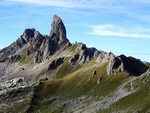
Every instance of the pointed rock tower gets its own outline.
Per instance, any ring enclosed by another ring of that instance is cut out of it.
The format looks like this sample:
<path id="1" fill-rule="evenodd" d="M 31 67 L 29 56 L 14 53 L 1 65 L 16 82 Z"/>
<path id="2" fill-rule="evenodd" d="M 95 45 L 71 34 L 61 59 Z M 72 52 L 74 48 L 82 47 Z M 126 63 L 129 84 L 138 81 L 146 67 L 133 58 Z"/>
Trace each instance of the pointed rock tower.
<path id="1" fill-rule="evenodd" d="M 64 45 L 68 43 L 69 43 L 69 41 L 66 36 L 66 29 L 62 20 L 59 16 L 55 15 L 53 17 L 53 21 L 51 25 L 50 37 L 51 39 L 52 40 L 59 45 L 59 46 Z"/>

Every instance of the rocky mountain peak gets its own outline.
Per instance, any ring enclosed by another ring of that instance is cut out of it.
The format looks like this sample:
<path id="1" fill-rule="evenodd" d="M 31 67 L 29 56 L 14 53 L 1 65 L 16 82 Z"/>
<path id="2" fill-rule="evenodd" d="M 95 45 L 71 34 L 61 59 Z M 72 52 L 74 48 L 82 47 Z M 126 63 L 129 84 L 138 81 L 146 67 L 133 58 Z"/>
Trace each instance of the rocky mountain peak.
<path id="1" fill-rule="evenodd" d="M 23 33 L 17 41 L 16 42 L 18 47 L 19 45 L 20 49 L 22 47 L 29 42 L 33 41 L 33 40 L 37 42 L 38 41 L 42 40 L 43 36 L 36 30 L 33 28 L 30 29 L 30 28 L 26 29 L 25 29 Z"/>
<path id="2" fill-rule="evenodd" d="M 69 42 L 66 36 L 66 29 L 62 20 L 59 16 L 55 15 L 53 17 L 53 21 L 51 25 L 50 37 L 53 41 L 54 39 L 54 42 L 59 44 L 59 45 L 68 43 Z"/>
<path id="3" fill-rule="evenodd" d="M 62 20 L 59 16 L 55 15 L 54 14 L 53 19 L 54 21 L 60 23 L 58 22 L 62 22 Z"/>
<path id="4" fill-rule="evenodd" d="M 37 31 L 33 28 L 31 29 L 25 29 L 23 33 L 22 38 L 27 42 L 29 42 L 30 39 L 34 37 L 34 32 Z"/>

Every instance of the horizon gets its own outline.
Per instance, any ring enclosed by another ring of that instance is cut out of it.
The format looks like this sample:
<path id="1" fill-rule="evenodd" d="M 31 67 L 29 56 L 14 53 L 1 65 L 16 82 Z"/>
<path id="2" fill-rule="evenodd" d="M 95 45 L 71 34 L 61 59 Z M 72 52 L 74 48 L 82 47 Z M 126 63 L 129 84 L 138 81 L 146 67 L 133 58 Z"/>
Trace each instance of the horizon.
<path id="1" fill-rule="evenodd" d="M 129 0 L 117 2 L 117 0 L 112 0 L 111 2 L 107 0 L 105 2 L 100 0 L 93 0 L 89 1 L 83 0 L 84 1 L 76 0 L 78 1 L 68 0 L 45 0 L 42 2 L 39 0 L 0 0 L 0 25 L 1 23 L 0 32 L 0 49 L 8 46 L 12 43 L 17 40 L 26 28 L 34 28 L 44 35 L 49 35 L 51 27 L 52 18 L 54 14 L 58 15 L 63 21 L 66 28 L 67 33 L 67 37 L 71 43 L 78 42 L 82 42 L 88 46 L 86 47 L 94 47 L 98 49 L 98 50 L 102 50 L 107 52 L 111 52 L 117 55 L 123 54 L 127 56 L 131 56 L 141 60 L 150 62 L 150 54 L 149 50 L 150 36 L 150 21 L 149 23 L 150 14 L 149 16 L 150 10 L 150 1 L 146 0 L 137 0 L 139 1 L 133 0 L 129 1 Z"/>

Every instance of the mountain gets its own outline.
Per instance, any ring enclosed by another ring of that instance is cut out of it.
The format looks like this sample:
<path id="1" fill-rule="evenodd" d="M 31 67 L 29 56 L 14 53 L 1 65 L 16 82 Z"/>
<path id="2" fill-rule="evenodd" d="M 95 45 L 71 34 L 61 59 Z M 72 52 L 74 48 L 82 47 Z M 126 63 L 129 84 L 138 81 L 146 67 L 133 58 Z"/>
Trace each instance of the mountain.
<path id="1" fill-rule="evenodd" d="M 32 113 L 37 112 L 41 113 L 62 112 L 66 113 L 71 112 L 90 112 L 88 113 L 97 112 L 103 113 L 112 112 L 148 112 L 150 109 L 148 106 L 149 104 L 149 95 L 150 93 L 149 88 L 150 76 L 149 66 L 145 65 L 143 62 L 138 59 L 131 57 L 127 57 L 124 55 L 117 56 L 112 53 L 108 53 L 101 50 L 97 50 L 96 48 L 88 48 L 84 43 L 79 43 L 71 44 L 67 38 L 66 29 L 62 20 L 59 16 L 55 15 L 54 14 L 49 35 L 43 35 L 38 31 L 33 28 L 31 29 L 25 29 L 23 33 L 17 41 L 13 43 L 9 46 L 1 50 L 0 51 L 0 112 L 13 113 L 25 113 L 23 112 Z M 142 101 L 145 101 L 145 103 L 141 104 Z"/>

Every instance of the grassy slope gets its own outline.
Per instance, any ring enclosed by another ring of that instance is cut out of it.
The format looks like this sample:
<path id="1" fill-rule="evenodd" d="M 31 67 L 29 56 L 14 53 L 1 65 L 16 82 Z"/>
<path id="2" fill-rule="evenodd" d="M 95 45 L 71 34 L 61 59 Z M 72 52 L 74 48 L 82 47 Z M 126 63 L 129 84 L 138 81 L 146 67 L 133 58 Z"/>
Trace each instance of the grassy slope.
<path id="1" fill-rule="evenodd" d="M 125 112 L 129 113 L 133 112 L 140 113 L 149 113 L 150 111 L 150 84 L 149 86 L 150 82 L 150 75 L 143 75 L 142 77 L 136 78 L 132 81 L 128 83 L 126 88 L 127 88 L 128 91 L 132 87 L 130 86 L 132 82 L 132 85 L 133 89 L 136 89 L 136 91 L 127 96 L 123 98 L 111 105 L 108 109 L 104 110 L 100 110 L 99 113 L 104 113 L 117 111 L 121 112 Z"/>
<path id="2" fill-rule="evenodd" d="M 106 73 L 106 69 L 107 63 L 102 64 L 104 65 L 99 65 L 94 61 L 96 60 L 91 60 L 91 62 L 81 68 L 77 69 L 72 73 L 66 76 L 63 75 L 63 76 L 60 75 L 54 79 L 43 82 L 41 82 L 39 87 L 37 91 L 37 95 L 43 100 L 43 98 L 57 97 L 65 99 L 66 101 L 71 99 L 75 99 L 85 95 L 99 98 L 104 97 L 113 92 L 121 83 L 125 78 L 126 80 L 126 73 L 120 73 L 119 75 L 113 76 L 107 76 Z M 34 107 L 32 107 L 33 111 L 35 110 L 35 113 L 38 105 L 38 109 L 41 109 L 43 113 L 55 111 L 59 110 L 61 111 L 66 107 L 68 106 L 60 105 L 55 105 L 50 101 L 49 100 L 47 105 L 47 103 L 40 103 L 37 99 L 37 102 L 33 103 L 34 105 Z M 95 70 L 97 74 L 93 75 L 93 73 Z M 98 85 L 98 80 L 100 81 Z M 62 68 L 61 66 L 60 69 Z"/>
<path id="3" fill-rule="evenodd" d="M 34 82 L 38 81 L 40 77 L 44 75 L 46 71 L 46 69 L 44 69 L 37 75 L 36 75 L 33 81 Z"/>
<path id="4" fill-rule="evenodd" d="M 64 104 L 63 105 L 59 104 L 52 104 L 59 100 L 63 99 L 63 101 L 72 100 L 78 98 L 82 96 L 91 96 L 95 99 L 98 99 L 103 98 L 114 92 L 122 83 L 122 82 L 126 82 L 130 79 L 125 72 L 114 75 L 107 76 L 106 73 L 106 69 L 107 63 L 103 63 L 102 65 L 99 65 L 94 59 L 84 66 L 79 65 L 81 64 L 70 65 L 68 59 L 66 59 L 64 63 L 55 70 L 54 71 L 57 75 L 55 78 L 47 81 L 41 82 L 36 93 L 36 97 L 32 104 L 31 108 L 33 112 L 37 112 L 39 109 L 41 113 L 55 113 L 63 111 L 68 106 Z M 150 94 L 149 85 L 150 77 L 141 77 L 141 78 L 133 80 L 132 82 L 133 88 L 138 90 L 137 91 L 121 99 L 114 103 L 108 108 L 104 110 L 101 110 L 98 112 L 103 113 L 114 112 L 116 111 L 121 112 L 125 111 L 131 113 L 129 112 L 133 112 L 137 111 L 142 113 L 147 112 L 150 110 Z M 27 57 L 29 58 L 22 58 L 20 63 L 21 65 L 30 63 L 29 62 L 32 57 L 32 56 Z M 45 74 L 46 70 L 44 69 L 36 76 L 34 80 L 37 81 L 39 77 Z M 129 83 L 124 87 L 128 90 L 132 89 L 131 88 L 131 83 Z M 77 49 L 76 46 L 72 48 L 71 49 L 72 53 L 75 54 Z M 53 71 L 49 71 L 49 75 L 53 74 Z M 93 75 L 93 73 L 95 70 L 97 74 Z M 43 100 L 47 100 L 46 102 L 42 102 Z M 57 97 L 57 99 L 53 98 L 51 97 Z M 141 81 L 147 81 L 143 83 Z"/>
<path id="5" fill-rule="evenodd" d="M 105 70 L 107 65 L 105 64 L 98 66 L 99 67 L 95 66 L 94 65 L 92 60 L 89 64 L 81 68 L 69 75 L 64 77 L 65 78 L 57 78 L 47 81 L 41 83 L 39 87 L 40 90 L 37 91 L 40 98 L 43 98 L 58 97 L 56 100 L 47 101 L 46 103 L 42 103 L 39 108 L 43 113 L 50 112 L 48 113 L 55 112 L 60 112 L 64 110 L 69 105 L 61 104 L 57 104 L 56 105 L 55 101 L 62 100 L 59 98 L 61 98 L 66 101 L 68 100 L 72 100 L 86 95 L 87 96 L 91 96 L 94 98 L 93 101 L 98 100 L 107 96 L 112 93 L 123 83 L 128 83 L 123 87 L 127 90 L 131 90 L 131 83 L 132 81 L 132 85 L 133 89 L 136 89 L 136 91 L 122 98 L 114 103 L 110 105 L 110 107 L 103 110 L 102 109 L 98 112 L 100 113 L 117 112 L 125 112 L 130 113 L 132 112 L 145 113 L 150 111 L 150 106 L 149 108 L 150 102 L 150 91 L 149 87 L 150 81 L 150 77 L 145 75 L 145 76 L 133 78 L 131 77 L 127 77 L 127 73 L 121 73 L 117 75 L 113 76 L 107 76 Z M 97 74 L 93 76 L 92 75 L 94 70 L 96 70 Z M 99 78 L 101 77 L 99 85 L 97 82 Z M 33 108 L 34 111 L 38 110 L 35 108 Z M 132 80 L 131 82 L 127 81 Z"/>

